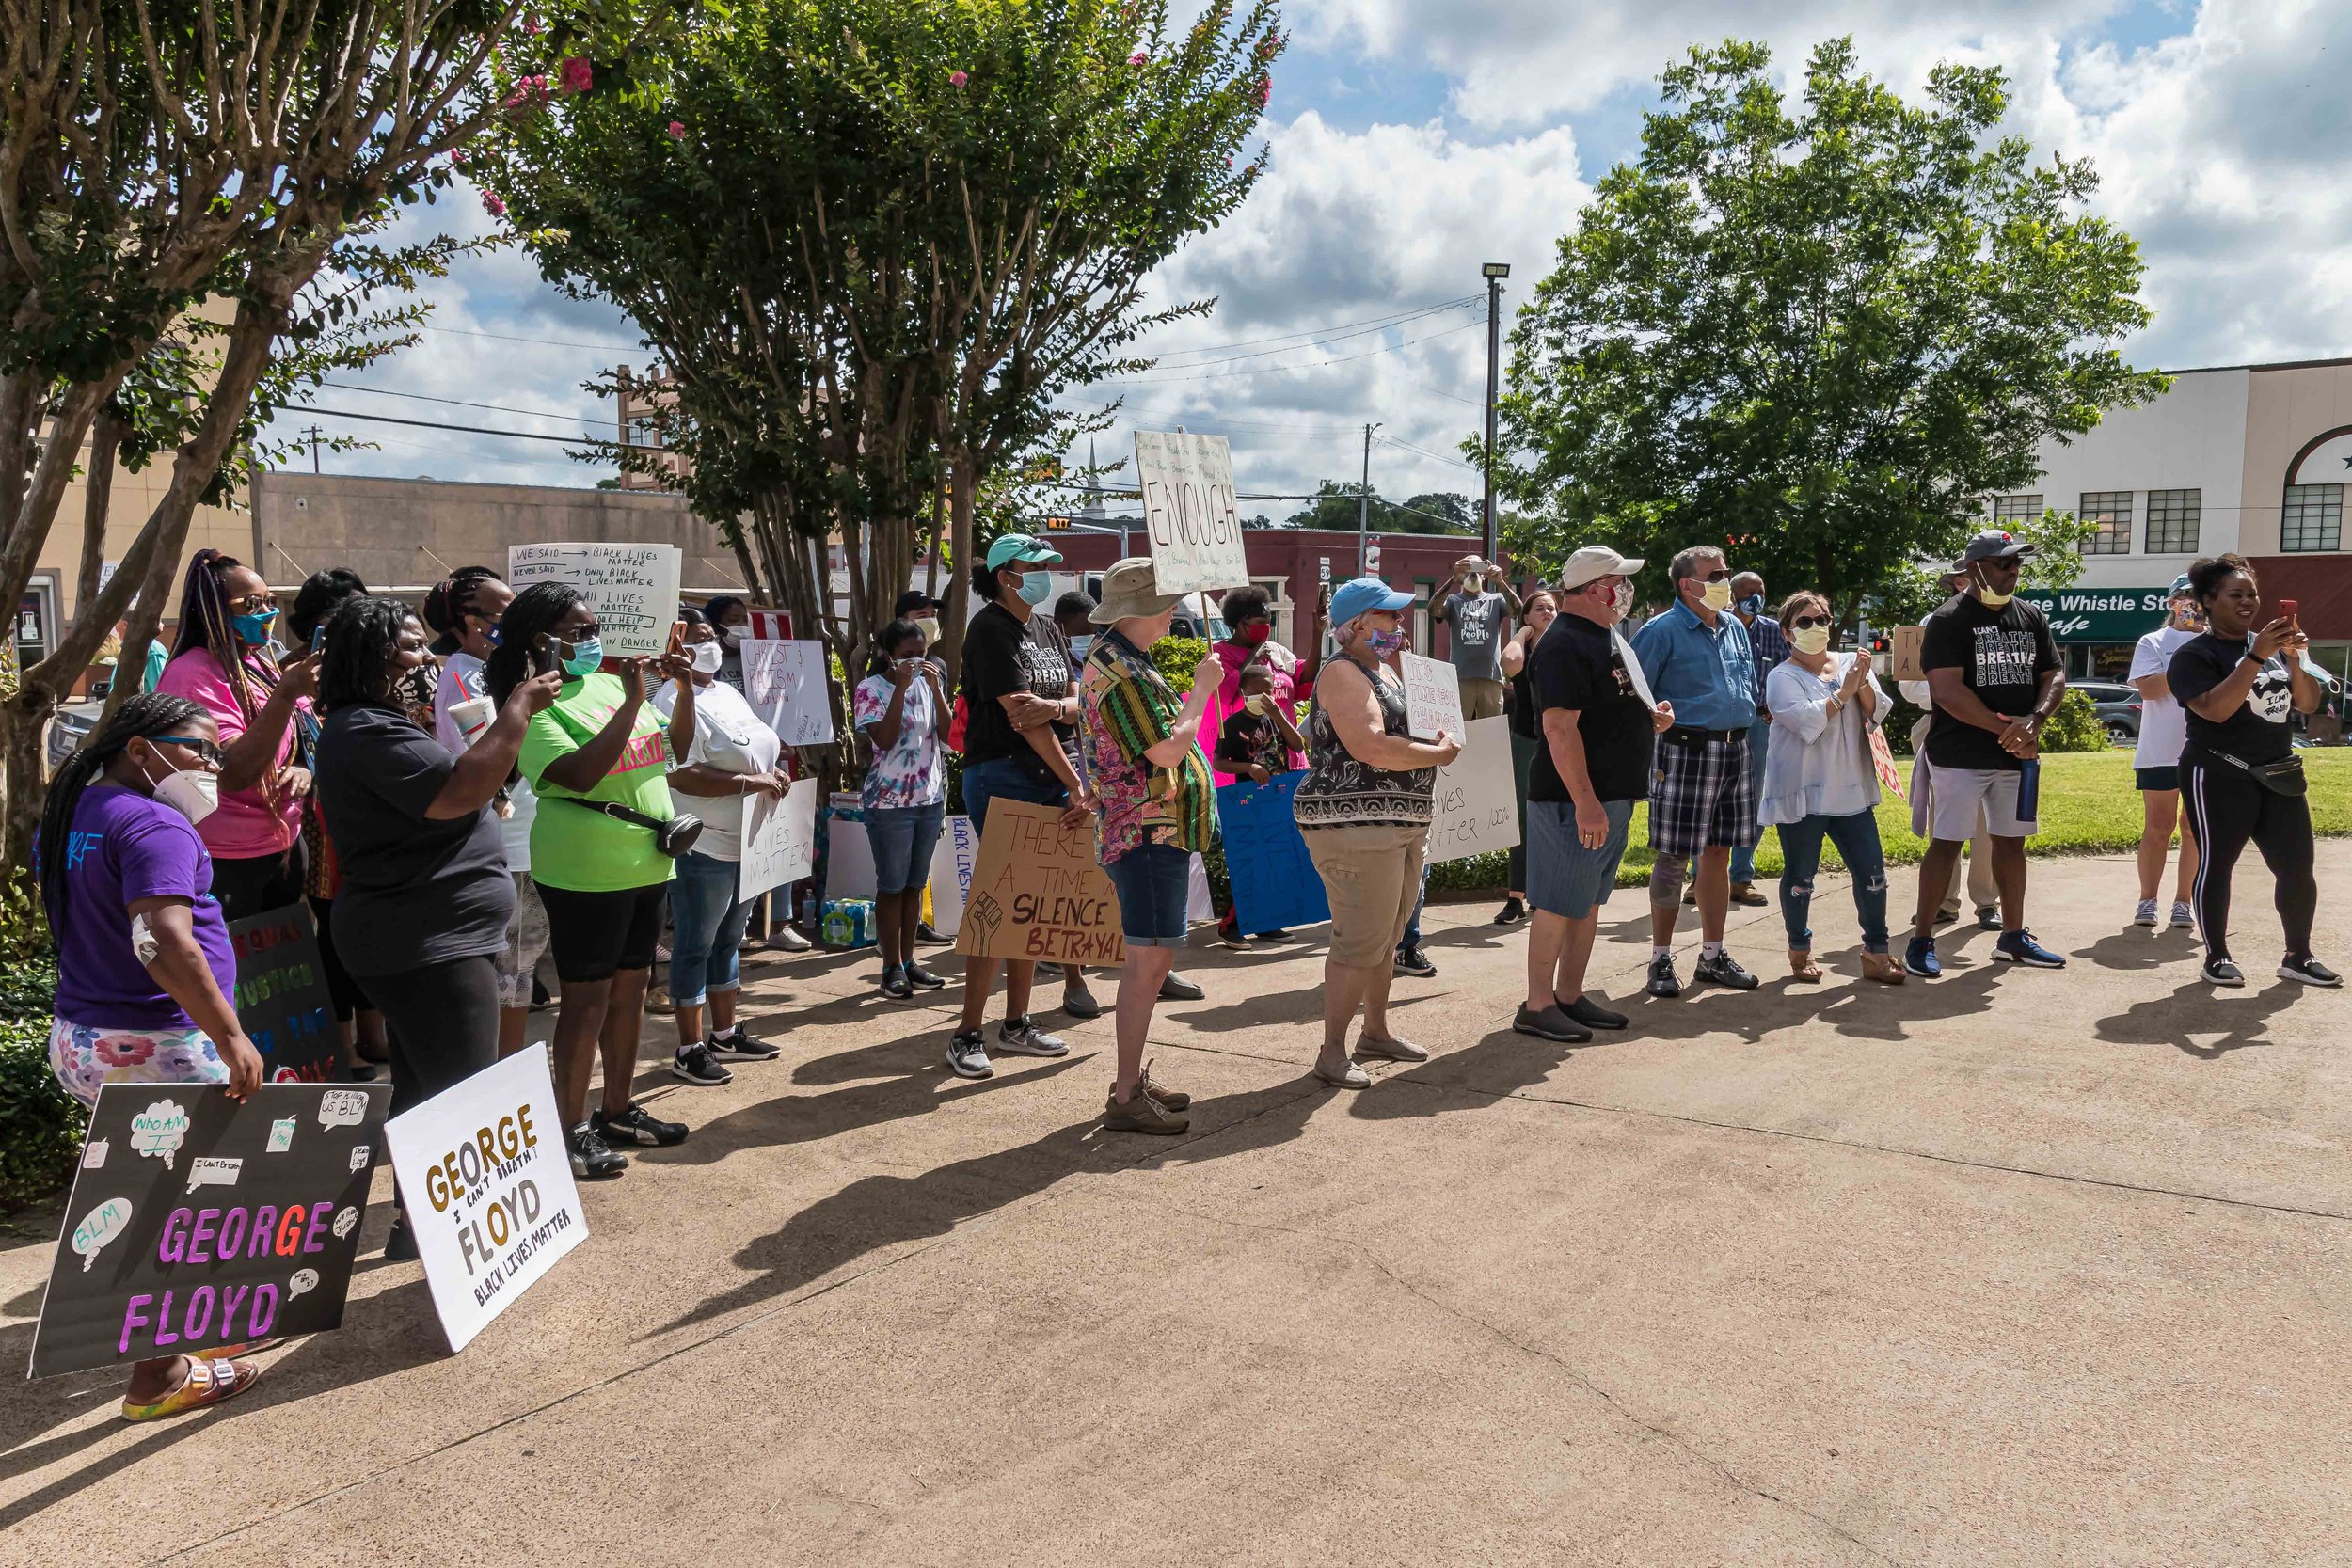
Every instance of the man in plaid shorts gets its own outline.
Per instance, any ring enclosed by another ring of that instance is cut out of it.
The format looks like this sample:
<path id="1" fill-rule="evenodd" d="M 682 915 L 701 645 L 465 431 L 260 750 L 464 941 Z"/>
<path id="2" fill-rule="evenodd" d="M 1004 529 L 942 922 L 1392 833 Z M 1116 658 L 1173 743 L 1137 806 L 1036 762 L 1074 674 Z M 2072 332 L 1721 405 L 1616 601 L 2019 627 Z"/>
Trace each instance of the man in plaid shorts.
<path id="1" fill-rule="evenodd" d="M 1722 550 L 1704 546 L 1686 548 L 1674 558 L 1669 571 L 1676 602 L 1644 625 L 1631 642 L 1655 700 L 1672 709 L 1673 725 L 1658 736 L 1656 777 L 1649 802 L 1653 951 L 1646 990 L 1655 997 L 1674 997 L 1682 990 L 1672 955 L 1686 858 L 1697 856 L 1696 895 L 1704 942 L 1694 977 L 1740 990 L 1754 989 L 1759 982 L 1724 950 L 1723 941 L 1729 902 L 1729 862 L 1734 848 L 1754 847 L 1758 835 L 1755 787 L 1749 768 L 1749 730 L 1758 711 L 1758 676 L 1747 629 L 1732 610 L 1731 574 Z"/>

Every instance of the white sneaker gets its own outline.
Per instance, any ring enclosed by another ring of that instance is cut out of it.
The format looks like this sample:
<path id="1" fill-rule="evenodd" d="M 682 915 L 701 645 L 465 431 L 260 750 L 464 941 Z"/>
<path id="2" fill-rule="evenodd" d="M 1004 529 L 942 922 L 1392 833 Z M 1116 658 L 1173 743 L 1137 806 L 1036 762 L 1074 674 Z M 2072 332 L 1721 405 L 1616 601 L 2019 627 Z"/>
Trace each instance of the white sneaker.
<path id="1" fill-rule="evenodd" d="M 786 952 L 801 953 L 811 950 L 813 944 L 809 939 L 802 934 L 791 924 L 783 924 L 771 932 L 770 944 Z"/>
<path id="2" fill-rule="evenodd" d="M 2137 927 L 2153 927 L 2158 924 L 2157 915 L 2157 901 L 2153 898 L 2146 898 L 2137 902 L 2134 922 Z"/>
<path id="3" fill-rule="evenodd" d="M 2176 900 L 2170 905 L 2169 928 L 2177 930 L 2186 930 L 2195 928 L 2194 912 L 2189 903 Z"/>

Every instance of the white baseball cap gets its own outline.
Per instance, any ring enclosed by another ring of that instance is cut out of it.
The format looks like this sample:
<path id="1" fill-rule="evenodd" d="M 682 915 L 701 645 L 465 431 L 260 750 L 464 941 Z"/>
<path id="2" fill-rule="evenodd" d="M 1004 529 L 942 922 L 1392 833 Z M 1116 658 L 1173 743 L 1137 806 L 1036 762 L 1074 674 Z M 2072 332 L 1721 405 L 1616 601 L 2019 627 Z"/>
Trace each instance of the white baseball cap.
<path id="1" fill-rule="evenodd" d="M 1629 577 L 1639 572 L 1645 563 L 1641 558 L 1627 558 L 1606 546 L 1589 546 L 1578 549 L 1568 559 L 1560 576 L 1560 586 L 1565 590 L 1577 589 L 1604 577 L 1614 576 Z"/>

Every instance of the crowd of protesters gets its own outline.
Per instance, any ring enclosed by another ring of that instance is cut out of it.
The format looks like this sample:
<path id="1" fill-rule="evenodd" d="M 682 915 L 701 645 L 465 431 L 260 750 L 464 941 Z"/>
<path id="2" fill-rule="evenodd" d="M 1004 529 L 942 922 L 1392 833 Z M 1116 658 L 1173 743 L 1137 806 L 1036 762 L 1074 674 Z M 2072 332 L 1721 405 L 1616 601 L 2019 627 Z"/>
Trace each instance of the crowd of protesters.
<path id="1" fill-rule="evenodd" d="M 38 833 L 39 885 L 61 959 L 51 1054 L 58 1081 L 87 1102 L 105 1082 L 212 1083 L 249 1095 L 263 1068 L 236 1017 L 230 921 L 307 902 L 354 1076 L 389 1065 L 396 1115 L 522 1048 L 551 970 L 553 1090 L 578 1176 L 620 1176 L 629 1148 L 678 1145 L 691 1133 L 634 1097 L 643 1027 L 665 939 L 675 1079 L 712 1087 L 782 1050 L 752 1033 L 739 999 L 751 904 L 737 894 L 746 801 L 787 792 L 794 761 L 742 690 L 743 600 L 681 607 L 672 650 L 658 657 L 609 657 L 591 601 L 563 583 L 513 589 L 486 566 L 454 571 L 414 610 L 340 571 L 312 576 L 287 609 L 251 568 L 209 549 L 191 562 L 169 658 L 57 771 Z M 1438 598 L 1467 720 L 1506 716 L 1521 819 L 1499 925 L 1529 927 L 1517 1032 L 1570 1044 L 1632 1022 L 1588 987 L 1588 964 L 1640 803 L 1647 802 L 1650 997 L 1682 993 L 1674 937 L 1687 903 L 1701 930 L 1693 983 L 1747 990 L 1759 981 L 1725 945 L 1729 906 L 1761 902 L 1754 855 L 1766 827 L 1777 832 L 1789 977 L 1820 982 L 1810 915 L 1825 842 L 1849 869 L 1867 980 L 1939 978 L 1938 933 L 1969 899 L 2002 960 L 2064 968 L 2025 923 L 2042 736 L 2066 689 L 2049 624 L 2015 589 L 2031 546 L 1992 530 L 1971 539 L 1922 631 L 1911 806 L 1927 847 L 1899 957 L 1876 812 L 1897 775 L 1883 730 L 1892 705 L 1870 651 L 1837 648 L 1839 615 L 1824 594 L 1802 588 L 1769 610 L 1762 579 L 1705 545 L 1666 564 L 1667 605 L 1626 635 L 1643 561 L 1588 545 L 1522 594 L 1490 560 L 1465 557 Z M 1157 1078 L 1144 1052 L 1156 1003 L 1202 995 L 1174 966 L 1189 937 L 1198 859 L 1216 840 L 1218 786 L 1295 775 L 1291 809 L 1329 907 L 1316 1080 L 1363 1090 L 1365 1059 L 1425 1061 L 1389 1008 L 1394 976 L 1435 974 L 1419 942 L 1437 772 L 1462 754 L 1465 735 L 1413 736 L 1400 670 L 1416 598 L 1369 576 L 1324 591 L 1303 650 L 1278 643 L 1263 590 L 1225 594 L 1222 631 L 1179 692 L 1154 656 L 1185 595 L 1161 593 L 1149 559 L 1118 562 L 1090 596 L 1055 594 L 1051 546 L 1011 533 L 971 566 L 977 605 L 950 693 L 935 599 L 911 590 L 851 673 L 883 997 L 906 1002 L 950 983 L 923 962 L 925 893 L 960 752 L 961 806 L 979 833 L 995 800 L 1041 805 L 1092 830 L 1124 936 L 1104 1129 L 1164 1135 L 1187 1130 L 1190 1097 Z M 2286 979 L 2338 985 L 2310 947 L 2316 899 L 2311 818 L 2288 723 L 2324 697 L 2293 613 L 2266 613 L 2252 566 L 2230 555 L 2198 562 L 2171 589 L 2166 626 L 2141 641 L 2131 675 L 2147 705 L 2134 767 L 2147 810 L 2136 921 L 2153 927 L 2174 823 L 2183 842 L 2169 924 L 2201 933 L 2206 981 L 2243 986 L 2228 931 L 2233 871 L 2249 841 L 2274 875 Z M 991 1077 L 993 1055 L 1065 1056 L 1071 1048 L 1039 1022 L 1036 963 L 970 957 L 946 1065 L 959 1078 Z M 136 1366 L 123 1413 L 140 1420 L 215 1402 L 249 1386 L 254 1369 L 231 1351 Z M 1233 945 L 1295 940 L 1229 911 L 1219 931 Z M 1068 1016 L 1102 1012 L 1078 968 L 1060 974 Z M 387 1254 L 416 1256 L 397 1214 Z M 779 921 L 779 946 L 810 945 Z"/>

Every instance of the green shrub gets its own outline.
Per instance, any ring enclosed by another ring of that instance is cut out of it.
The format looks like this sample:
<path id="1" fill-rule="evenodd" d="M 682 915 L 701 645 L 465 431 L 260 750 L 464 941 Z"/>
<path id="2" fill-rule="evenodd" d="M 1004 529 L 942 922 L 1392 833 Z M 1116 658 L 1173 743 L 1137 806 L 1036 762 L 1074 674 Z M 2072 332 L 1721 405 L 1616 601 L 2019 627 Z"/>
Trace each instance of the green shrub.
<path id="1" fill-rule="evenodd" d="M 57 977 L 54 957 L 30 876 L 18 872 L 0 892 L 0 1214 L 51 1195 L 69 1181 L 87 1121 L 83 1107 L 61 1088 L 49 1068 L 48 1042 Z"/>
<path id="2" fill-rule="evenodd" d="M 2040 738 L 2040 751 L 2046 753 L 2106 752 L 2111 745 L 2091 699 L 2081 690 L 2070 689 L 2065 692 L 2059 705 L 2042 728 Z"/>
<path id="3" fill-rule="evenodd" d="M 1152 650 L 1152 660 L 1163 676 L 1180 697 L 1190 693 L 1195 671 L 1209 653 L 1211 645 L 1204 640 L 1171 636 L 1161 640 Z"/>

